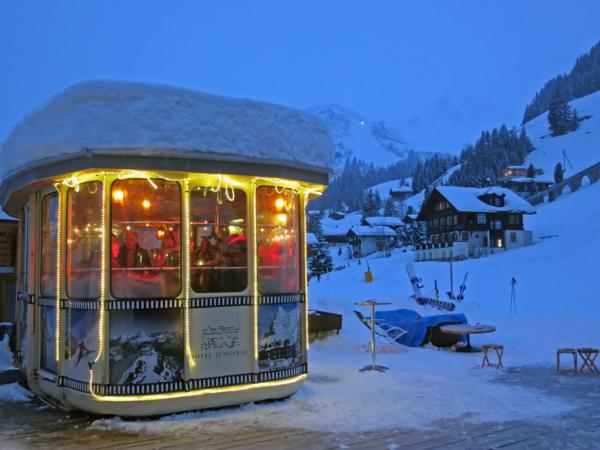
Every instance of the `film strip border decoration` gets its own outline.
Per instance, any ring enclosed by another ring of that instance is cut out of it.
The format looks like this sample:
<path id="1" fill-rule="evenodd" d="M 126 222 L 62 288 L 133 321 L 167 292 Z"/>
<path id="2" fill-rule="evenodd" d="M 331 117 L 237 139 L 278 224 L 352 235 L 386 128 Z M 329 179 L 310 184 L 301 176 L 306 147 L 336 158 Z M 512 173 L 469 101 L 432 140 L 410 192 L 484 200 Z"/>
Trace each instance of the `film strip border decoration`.
<path id="1" fill-rule="evenodd" d="M 106 300 L 105 305 L 105 309 L 109 311 L 126 310 L 170 309 L 183 307 L 183 299 L 133 299 L 131 300 Z M 247 306 L 253 306 L 253 297 L 248 295 L 243 296 L 222 296 L 195 298 L 191 298 L 189 307 L 193 309 L 200 308 Z M 305 295 L 302 293 L 294 293 L 292 294 L 262 295 L 258 297 L 258 301 L 259 305 L 269 305 L 280 304 L 301 303 L 305 302 Z M 73 300 L 61 299 L 61 309 L 67 309 L 100 310 L 100 303 L 98 300 L 76 299 Z M 34 296 L 30 296 L 32 300 Z"/>
<path id="2" fill-rule="evenodd" d="M 305 293 L 293 293 L 291 294 L 284 294 L 266 295 L 262 295 L 258 297 L 258 301 L 260 305 L 284 304 L 295 303 L 301 303 L 305 302 Z"/>
<path id="3" fill-rule="evenodd" d="M 190 298 L 189 305 L 190 308 L 206 308 L 219 307 L 242 306 L 253 306 L 253 296 L 221 296 L 219 297 Z"/>
<path id="4" fill-rule="evenodd" d="M 292 368 L 258 373 L 252 373 L 214 377 L 175 382 L 156 383 L 131 385 L 106 385 L 94 383 L 93 388 L 94 392 L 98 395 L 109 395 L 113 396 L 124 395 L 136 395 L 169 393 L 212 388 L 229 387 L 247 384 L 288 379 L 306 373 L 307 373 L 307 365 L 303 364 Z M 59 377 L 59 386 L 63 386 L 81 392 L 89 392 L 90 386 L 88 382 L 81 381 L 66 377 Z"/>

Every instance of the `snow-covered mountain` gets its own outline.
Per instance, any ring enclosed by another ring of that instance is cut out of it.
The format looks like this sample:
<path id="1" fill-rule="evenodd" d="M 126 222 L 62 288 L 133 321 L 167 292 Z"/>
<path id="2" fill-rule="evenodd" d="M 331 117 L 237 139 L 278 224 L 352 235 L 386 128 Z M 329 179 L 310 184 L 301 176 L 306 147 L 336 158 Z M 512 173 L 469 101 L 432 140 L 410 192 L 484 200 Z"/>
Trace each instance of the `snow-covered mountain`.
<path id="1" fill-rule="evenodd" d="M 533 163 L 537 167 L 544 169 L 544 177 L 552 179 L 555 166 L 559 162 L 563 165 L 563 149 L 569 160 L 566 164 L 565 178 L 594 164 L 600 162 L 600 90 L 587 96 L 574 100 L 569 103 L 571 107 L 576 109 L 579 116 L 585 118 L 578 129 L 563 136 L 552 137 L 548 128 L 548 112 L 543 114 L 524 124 L 527 133 L 532 143 L 536 149 L 527 156 L 525 164 Z"/>
<path id="2" fill-rule="evenodd" d="M 347 158 L 356 158 L 368 163 L 372 163 L 376 166 L 384 167 L 407 157 L 409 150 L 416 150 L 410 143 L 405 140 L 397 129 L 382 121 L 373 121 L 345 107 L 334 104 L 327 104 L 309 108 L 308 111 L 318 116 L 325 122 L 332 132 L 335 148 L 334 160 L 336 169 L 341 170 Z"/>

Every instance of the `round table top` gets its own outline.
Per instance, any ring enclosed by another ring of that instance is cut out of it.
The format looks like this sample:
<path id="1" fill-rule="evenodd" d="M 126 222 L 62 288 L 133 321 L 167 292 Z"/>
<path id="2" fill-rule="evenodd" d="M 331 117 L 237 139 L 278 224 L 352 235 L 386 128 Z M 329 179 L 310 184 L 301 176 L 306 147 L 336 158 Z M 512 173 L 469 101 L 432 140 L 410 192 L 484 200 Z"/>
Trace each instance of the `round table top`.
<path id="1" fill-rule="evenodd" d="M 496 331 L 496 327 L 489 325 L 482 325 L 460 324 L 454 324 L 450 325 L 445 325 L 440 327 L 441 331 L 448 334 L 475 334 L 490 333 Z"/>

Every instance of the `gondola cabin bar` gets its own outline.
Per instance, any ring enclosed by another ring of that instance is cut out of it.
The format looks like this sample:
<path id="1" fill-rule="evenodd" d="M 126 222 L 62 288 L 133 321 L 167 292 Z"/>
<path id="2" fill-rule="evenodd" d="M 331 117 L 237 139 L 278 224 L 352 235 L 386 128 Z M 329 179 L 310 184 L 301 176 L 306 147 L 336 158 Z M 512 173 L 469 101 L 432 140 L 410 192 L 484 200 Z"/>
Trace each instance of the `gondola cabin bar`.
<path id="1" fill-rule="evenodd" d="M 15 127 L 2 147 L 0 202 L 9 213 L 19 218 L 18 301 L 18 357 L 32 391 L 68 409 L 79 409 L 95 413 L 144 416 L 288 397 L 300 387 L 307 375 L 306 203 L 325 189 L 331 169 L 332 141 L 328 130 L 309 113 L 261 102 L 220 97 L 172 87 L 134 83 L 101 81 L 76 84 L 46 102 Z"/>

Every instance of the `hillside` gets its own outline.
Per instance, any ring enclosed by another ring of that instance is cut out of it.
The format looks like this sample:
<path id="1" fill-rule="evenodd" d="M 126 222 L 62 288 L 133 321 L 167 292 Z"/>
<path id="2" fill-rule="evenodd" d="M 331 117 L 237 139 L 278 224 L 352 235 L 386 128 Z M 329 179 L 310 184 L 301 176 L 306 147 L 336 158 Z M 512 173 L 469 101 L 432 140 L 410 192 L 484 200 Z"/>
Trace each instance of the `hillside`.
<path id="1" fill-rule="evenodd" d="M 320 117 L 331 130 L 336 148 L 334 156 L 336 169 L 341 170 L 347 158 L 356 158 L 369 164 L 373 163 L 376 167 L 384 167 L 406 158 L 411 150 L 416 150 L 395 128 L 382 121 L 373 121 L 345 107 L 334 104 L 327 104 L 309 108 L 308 111 Z"/>
<path id="2" fill-rule="evenodd" d="M 571 107 L 576 109 L 580 117 L 592 116 L 580 123 L 580 127 L 575 131 L 562 136 L 552 137 L 548 129 L 547 112 L 524 124 L 528 135 L 531 141 L 536 149 L 526 157 L 525 164 L 533 163 L 537 167 L 541 167 L 544 171 L 544 176 L 552 178 L 555 166 L 558 162 L 563 163 L 562 151 L 565 150 L 573 167 L 566 165 L 565 178 L 600 161 L 600 90 L 585 97 L 570 102 Z"/>

